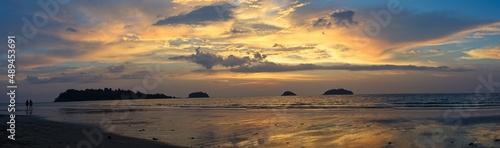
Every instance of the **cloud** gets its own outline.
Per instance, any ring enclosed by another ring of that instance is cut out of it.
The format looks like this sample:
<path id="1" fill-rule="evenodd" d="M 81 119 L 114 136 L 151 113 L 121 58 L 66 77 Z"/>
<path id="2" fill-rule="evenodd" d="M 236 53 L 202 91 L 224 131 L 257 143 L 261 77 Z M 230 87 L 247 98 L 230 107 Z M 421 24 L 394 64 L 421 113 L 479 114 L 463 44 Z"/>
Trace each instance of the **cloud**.
<path id="1" fill-rule="evenodd" d="M 218 3 L 206 6 L 202 6 L 190 12 L 182 14 L 175 16 L 168 17 L 162 20 L 160 20 L 153 24 L 158 26 L 165 25 L 189 24 L 204 24 L 209 22 L 220 21 L 226 21 L 233 18 L 233 9 L 236 7 L 232 5 L 227 3 Z"/>
<path id="2" fill-rule="evenodd" d="M 271 50 L 276 51 L 298 51 L 302 50 L 315 49 L 315 45 L 285 45 L 276 43 L 272 46 Z"/>
<path id="3" fill-rule="evenodd" d="M 284 46 L 284 45 L 276 43 L 271 47 L 276 47 L 283 48 Z"/>
<path id="4" fill-rule="evenodd" d="M 492 23 L 492 21 L 478 20 L 472 20 L 467 18 L 461 17 L 457 17 L 453 13 L 449 12 L 431 12 L 421 13 L 404 11 L 397 15 L 393 16 L 391 20 L 386 27 L 382 27 L 380 33 L 377 37 L 379 37 L 386 41 L 393 43 L 425 41 L 447 37 L 456 33 L 479 27 L 480 26 Z"/>
<path id="5" fill-rule="evenodd" d="M 312 64 L 287 65 L 270 62 L 264 62 L 260 64 L 252 66 L 242 66 L 230 69 L 230 71 L 235 72 L 245 73 L 264 72 L 284 72 L 293 71 L 316 70 L 337 70 L 360 71 L 368 71 L 391 70 L 399 70 L 422 71 L 446 71 L 453 72 L 470 71 L 469 69 L 465 69 L 461 68 L 455 69 L 445 66 L 433 67 L 426 66 L 404 65 L 350 65 L 350 64 L 330 66 L 324 66 Z"/>
<path id="6" fill-rule="evenodd" d="M 119 73 L 124 72 L 126 68 L 125 65 L 111 65 L 113 66 L 108 66 L 107 68 L 109 72 L 114 73 Z"/>
<path id="7" fill-rule="evenodd" d="M 282 28 L 272 25 L 262 23 L 258 23 L 256 24 L 252 24 L 251 27 L 259 31 L 263 31 L 267 30 L 274 31 L 278 31 L 282 29 Z"/>
<path id="8" fill-rule="evenodd" d="M 224 66 L 225 67 L 230 67 L 241 66 L 247 64 L 249 64 L 251 60 L 250 59 L 248 56 L 241 58 L 237 57 L 233 55 L 229 55 L 228 57 L 219 61 L 220 65 Z"/>
<path id="9" fill-rule="evenodd" d="M 321 17 L 314 21 L 312 25 L 315 27 L 325 27 L 330 28 L 333 24 L 330 20 L 329 18 L 325 17 Z"/>
<path id="10" fill-rule="evenodd" d="M 196 38 L 175 38 L 177 39 L 168 40 L 169 45 L 175 47 L 179 47 L 179 46 L 187 44 L 192 45 L 200 45 L 205 42 L 204 41 L 204 40 Z"/>
<path id="11" fill-rule="evenodd" d="M 329 14 L 328 16 L 319 18 L 314 21 L 312 25 L 315 27 L 324 27 L 329 28 L 333 26 L 334 25 L 339 26 L 348 27 L 351 25 L 356 25 L 359 23 L 353 19 L 355 12 L 351 10 L 347 10 L 337 9 Z"/>
<path id="12" fill-rule="evenodd" d="M 140 41 L 141 37 L 139 35 L 135 34 L 127 34 L 123 36 L 122 39 L 124 41 Z"/>
<path id="13" fill-rule="evenodd" d="M 252 66 L 244 66 L 230 69 L 230 71 L 235 72 L 249 73 L 256 72 L 278 72 L 295 71 L 310 70 L 321 69 L 321 66 L 313 65 L 315 64 L 302 64 L 290 66 L 278 64 L 271 62 L 266 62 L 258 65 Z"/>
<path id="14" fill-rule="evenodd" d="M 78 32 L 78 30 L 74 28 L 70 27 L 69 27 L 65 29 L 67 30 L 65 31 L 71 32 L 75 32 L 73 33 Z"/>
<path id="15" fill-rule="evenodd" d="M 473 38 L 484 38 L 486 36 L 493 36 L 500 35 L 500 32 L 485 32 L 487 33 L 483 32 L 477 32 L 473 34 L 472 37 Z"/>
<path id="16" fill-rule="evenodd" d="M 291 2 L 287 4 L 284 4 L 284 6 L 282 6 L 278 12 L 281 16 L 282 17 L 287 16 L 292 13 L 296 11 L 296 9 L 304 6 L 309 4 L 309 2 L 303 3 L 299 3 L 299 1 L 294 1 L 296 2 Z M 280 2 L 285 3 L 287 2 L 283 0 Z"/>
<path id="17" fill-rule="evenodd" d="M 91 75 L 83 74 L 80 74 L 76 75 L 66 75 L 53 77 L 45 78 L 40 78 L 36 76 L 32 75 L 28 75 L 25 80 L 26 81 L 32 84 L 36 84 L 55 83 L 59 83 L 76 82 L 87 83 L 98 82 L 104 78 L 104 76 L 102 75 Z"/>
<path id="18" fill-rule="evenodd" d="M 124 79 L 142 79 L 149 75 L 151 75 L 149 71 L 139 71 L 137 72 L 133 72 L 135 73 L 121 75 L 119 78 Z"/>
<path id="19" fill-rule="evenodd" d="M 27 74 L 24 80 L 29 83 L 34 84 L 57 83 L 67 83 L 71 82 L 84 83 L 90 83 L 99 82 L 104 79 L 108 78 L 104 72 L 104 70 L 102 67 L 90 66 L 77 67 L 55 66 L 45 66 L 31 69 L 25 72 Z"/>
<path id="20" fill-rule="evenodd" d="M 193 54 L 189 56 L 182 56 L 172 57 L 168 59 L 175 60 L 186 60 L 200 65 L 206 68 L 206 69 L 210 69 L 221 61 L 222 61 L 222 57 L 220 57 L 214 54 L 206 53 L 200 51 L 199 49 L 200 48 L 196 49 L 196 54 Z"/>
<path id="21" fill-rule="evenodd" d="M 267 56 L 268 55 L 259 54 L 261 53 L 257 52 L 255 53 L 254 54 L 254 58 L 260 61 L 264 60 Z"/>
<path id="22" fill-rule="evenodd" d="M 498 22 L 491 25 L 486 26 L 482 28 L 481 28 L 475 32 L 474 32 L 468 37 L 473 38 L 484 38 L 490 36 L 496 36 L 500 35 L 500 22 Z"/>
<path id="23" fill-rule="evenodd" d="M 430 51 L 428 52 L 435 53 L 439 53 L 443 51 L 442 49 L 432 49 L 427 51 Z"/>
<path id="24" fill-rule="evenodd" d="M 346 10 L 338 9 L 330 14 L 330 17 L 334 20 L 336 25 L 342 26 L 346 26 L 346 27 L 352 24 L 357 24 L 357 22 L 353 20 L 353 19 L 355 12 L 350 10 Z"/>
<path id="25" fill-rule="evenodd" d="M 446 52 L 441 49 L 434 49 L 424 50 L 412 49 L 404 53 L 415 54 L 428 54 L 441 53 Z"/>
<path id="26" fill-rule="evenodd" d="M 248 65 L 252 63 L 250 62 L 255 62 L 264 60 L 266 56 L 267 55 L 262 55 L 259 53 L 255 53 L 254 55 L 254 59 L 251 59 L 251 58 L 247 56 L 243 57 L 237 57 L 233 55 L 228 55 L 230 56 L 225 57 L 210 53 L 206 52 L 199 51 L 200 47 L 196 49 L 196 54 L 193 54 L 189 56 L 181 56 L 171 57 L 168 59 L 173 60 L 184 60 L 201 65 L 202 66 L 207 69 L 211 69 L 216 65 L 220 65 L 226 67 L 234 67 Z"/>
<path id="27" fill-rule="evenodd" d="M 500 46 L 495 46 L 491 47 L 488 47 L 472 50 L 464 52 L 464 53 L 468 55 L 468 57 L 462 57 L 465 59 L 493 59 L 500 60 Z"/>
<path id="28" fill-rule="evenodd" d="M 220 0 L 172 0 L 173 3 L 186 4 L 193 3 L 208 2 L 213 2 L 222 1 Z M 239 4 L 240 2 L 240 0 L 229 0 L 228 2 L 234 3 L 235 4 Z"/>
<path id="29" fill-rule="evenodd" d="M 232 29 L 227 33 L 230 33 L 234 35 L 266 35 L 270 34 L 275 33 L 282 30 L 283 28 L 276 26 L 268 24 L 262 23 L 242 22 L 240 22 L 242 21 L 236 22 L 232 25 Z"/>

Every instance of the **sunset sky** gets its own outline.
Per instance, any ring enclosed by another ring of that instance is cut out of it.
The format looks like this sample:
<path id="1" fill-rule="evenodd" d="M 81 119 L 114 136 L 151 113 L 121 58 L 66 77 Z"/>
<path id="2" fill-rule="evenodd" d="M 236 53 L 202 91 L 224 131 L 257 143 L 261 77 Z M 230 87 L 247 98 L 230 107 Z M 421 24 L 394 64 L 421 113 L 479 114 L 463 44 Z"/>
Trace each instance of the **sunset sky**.
<path id="1" fill-rule="evenodd" d="M 375 1 L 355 0 L 171 0 L 164 1 L 150 0 L 69 1 L 63 4 L 57 3 L 57 11 L 49 13 L 35 1 L 11 1 L 2 1 L 0 8 L 0 33 L 3 37 L 0 47 L 6 48 L 6 36 L 15 34 L 19 43 L 16 56 L 18 92 L 20 101 L 28 98 L 40 101 L 51 101 L 66 89 L 102 88 L 106 87 L 127 89 L 144 90 L 148 93 L 160 93 L 183 97 L 194 91 L 203 91 L 214 97 L 239 96 L 276 96 L 289 89 L 299 95 L 319 95 L 331 88 L 346 88 L 357 94 L 398 93 L 472 93 L 480 82 L 477 77 L 493 74 L 493 80 L 500 81 L 500 72 L 500 1 L 488 0 L 483 1 L 457 0 L 438 1 L 424 0 L 379 0 Z M 37 19 L 33 26 L 38 30 L 31 38 L 22 31 L 27 21 L 33 23 L 33 16 Z M 7 50 L 3 50 L 1 60 L 6 61 Z M 1 67 L 6 72 L 6 62 L 2 62 Z M 21 44 L 20 36 L 26 38 Z M 6 76 L 0 80 L 6 83 Z M 45 23 L 43 15 L 47 16 Z"/>

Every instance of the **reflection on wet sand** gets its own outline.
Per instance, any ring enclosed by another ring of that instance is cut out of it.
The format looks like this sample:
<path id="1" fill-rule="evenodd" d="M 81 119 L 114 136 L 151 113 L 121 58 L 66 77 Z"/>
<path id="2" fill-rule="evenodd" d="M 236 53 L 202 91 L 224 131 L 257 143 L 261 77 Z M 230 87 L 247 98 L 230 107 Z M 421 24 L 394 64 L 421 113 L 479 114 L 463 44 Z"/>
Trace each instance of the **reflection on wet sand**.
<path id="1" fill-rule="evenodd" d="M 447 121 L 442 117 L 445 110 L 416 110 L 394 109 L 367 109 L 345 110 L 321 109 L 190 109 L 168 108 L 167 109 L 135 110 L 129 113 L 130 118 L 120 119 L 121 112 L 101 112 L 97 115 L 93 110 L 91 116 L 76 114 L 66 116 L 66 121 L 95 123 L 102 118 L 110 118 L 115 128 L 114 133 L 145 139 L 157 138 L 161 142 L 184 146 L 203 147 L 322 147 L 426 147 L 465 147 L 469 146 L 494 147 L 500 146 L 500 142 L 494 140 L 500 138 L 499 126 L 500 122 L 500 112 L 496 109 L 480 109 L 471 113 L 471 117 Z M 87 114 L 91 113 L 83 111 Z"/>

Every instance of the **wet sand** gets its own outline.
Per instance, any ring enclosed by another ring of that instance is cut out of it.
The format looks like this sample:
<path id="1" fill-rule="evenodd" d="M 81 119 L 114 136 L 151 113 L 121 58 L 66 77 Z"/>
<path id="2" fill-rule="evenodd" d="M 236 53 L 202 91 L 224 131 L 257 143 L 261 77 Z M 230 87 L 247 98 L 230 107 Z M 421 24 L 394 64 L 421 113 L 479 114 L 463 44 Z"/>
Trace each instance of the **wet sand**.
<path id="1" fill-rule="evenodd" d="M 71 123 L 56 122 L 40 118 L 41 117 L 26 115 L 16 115 L 16 139 L 14 142 L 6 137 L 11 134 L 4 129 L 0 132 L 0 148 L 65 148 L 86 147 L 86 145 L 91 145 L 91 147 L 114 148 L 137 147 L 169 147 L 173 148 L 180 147 L 158 142 L 152 139 L 141 139 L 118 135 L 111 133 L 105 133 L 97 127 L 91 125 L 87 125 Z M 1 127 L 6 128 L 7 126 L 5 121 L 10 117 L 4 115 L 0 115 L 1 119 L 3 119 L 1 123 Z M 87 135 L 83 134 L 85 130 L 88 134 Z"/>
<path id="2" fill-rule="evenodd" d="M 33 116 L 17 116 L 18 141 L 14 143 L 3 138 L 2 145 L 8 143 L 7 147 L 67 147 L 76 147 L 79 141 L 90 139 L 83 134 L 81 130 L 92 130 L 94 125 L 104 118 L 110 119 L 114 127 L 111 133 L 104 134 L 102 143 L 97 147 L 174 147 L 165 143 L 187 147 L 354 147 L 482 147 L 500 147 L 500 108 L 484 108 L 469 110 L 451 108 L 371 109 L 194 109 L 172 108 L 145 108 L 141 109 L 130 109 L 123 119 L 124 110 L 112 112 L 107 109 L 60 109 L 61 114 L 49 120 L 37 118 Z M 2 137 L 6 137 L 7 132 L 2 132 Z M 1 124 L 5 128 L 5 121 Z"/>
<path id="3" fill-rule="evenodd" d="M 61 119 L 61 115 L 56 117 L 61 121 L 93 124 L 104 118 L 110 118 L 114 127 L 112 132 L 121 135 L 143 139 L 158 138 L 160 142 L 189 147 L 341 147 L 469 147 L 500 147 L 500 109 L 494 108 L 481 108 L 470 111 L 452 108 L 370 109 L 207 109 L 157 108 L 155 109 L 131 109 L 127 114 L 127 118 L 120 118 L 123 113 L 122 109 L 118 112 L 110 112 L 105 109 L 101 111 L 95 110 L 78 110 L 62 111 L 69 115 Z M 465 115 L 459 116 L 460 111 Z"/>

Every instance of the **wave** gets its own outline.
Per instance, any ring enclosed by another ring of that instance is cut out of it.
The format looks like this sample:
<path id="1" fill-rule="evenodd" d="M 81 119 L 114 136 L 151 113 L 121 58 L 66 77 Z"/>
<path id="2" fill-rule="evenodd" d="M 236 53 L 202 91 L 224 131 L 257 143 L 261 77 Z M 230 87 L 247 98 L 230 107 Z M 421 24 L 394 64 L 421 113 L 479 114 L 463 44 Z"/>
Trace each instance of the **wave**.
<path id="1" fill-rule="evenodd" d="M 486 107 L 500 107 L 500 104 L 452 104 L 446 103 L 448 104 L 430 103 L 412 103 L 408 104 L 400 103 L 394 104 L 375 104 L 353 105 L 324 105 L 302 104 L 275 105 L 243 105 L 239 104 L 217 105 L 168 105 L 170 106 L 161 105 L 159 106 L 163 106 L 171 108 L 175 108 L 198 109 L 373 109 L 380 108 L 378 109 L 391 108 L 397 109 L 400 108 L 439 108 L 437 107 L 444 108 L 454 108 L 459 107 L 463 108 Z"/>

